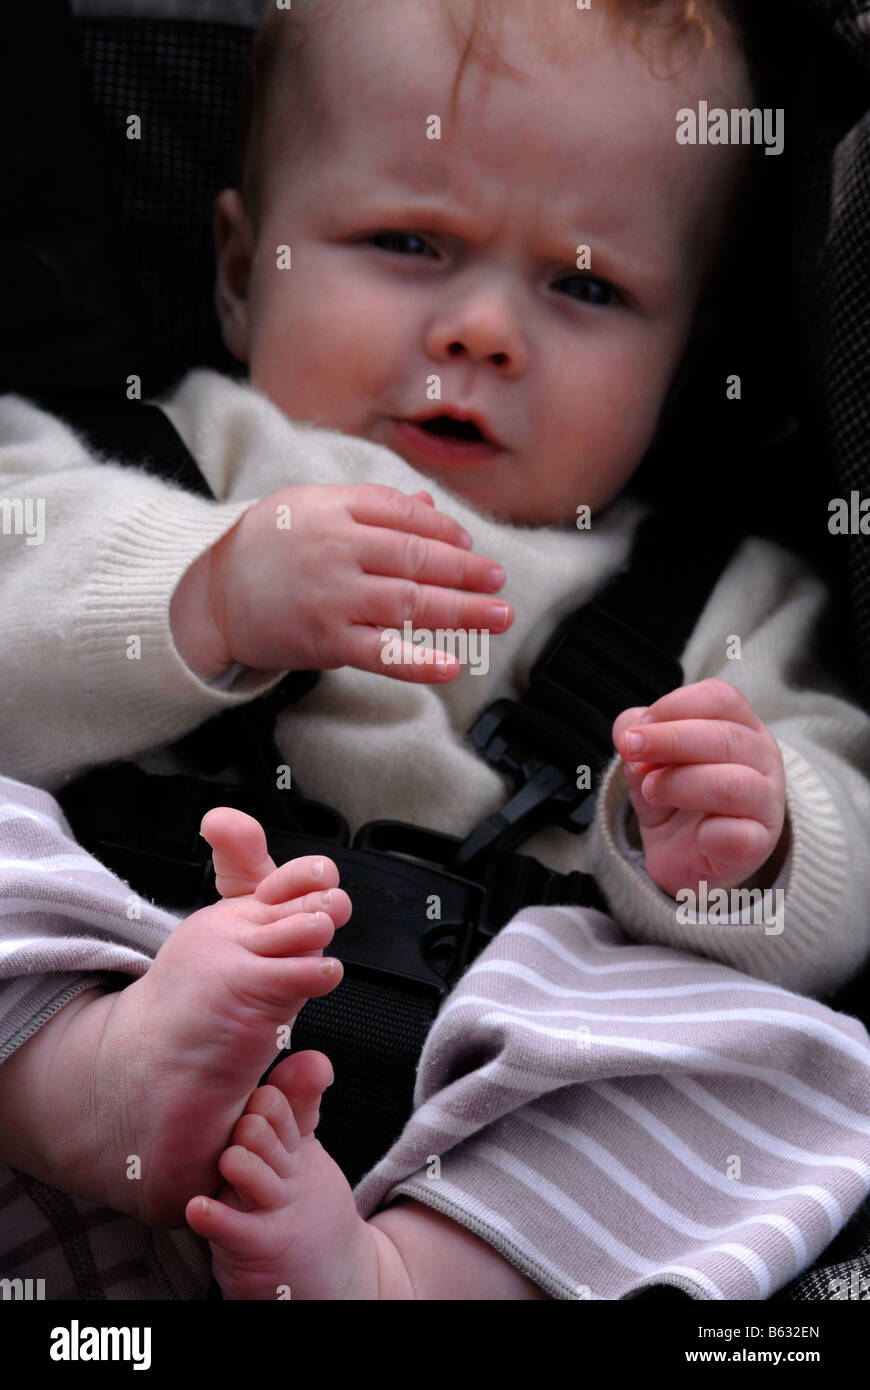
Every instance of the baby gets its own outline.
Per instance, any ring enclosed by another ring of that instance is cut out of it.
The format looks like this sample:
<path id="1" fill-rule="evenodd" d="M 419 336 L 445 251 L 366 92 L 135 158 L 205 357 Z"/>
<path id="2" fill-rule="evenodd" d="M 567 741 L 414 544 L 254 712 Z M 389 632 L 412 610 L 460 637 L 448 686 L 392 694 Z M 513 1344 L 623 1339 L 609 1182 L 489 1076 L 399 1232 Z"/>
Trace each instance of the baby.
<path id="1" fill-rule="evenodd" d="M 384 445 L 483 514 L 528 527 L 573 525 L 580 504 L 596 516 L 621 492 L 651 445 L 668 391 L 688 349 L 705 286 L 723 248 L 749 156 L 740 146 L 690 147 L 676 142 L 676 112 L 703 100 L 727 108 L 754 104 L 748 68 L 725 4 L 488 4 L 486 18 L 500 17 L 496 61 L 459 61 L 473 7 L 465 0 L 369 0 L 364 4 L 310 2 L 270 13 L 258 41 L 258 86 L 242 191 L 224 190 L 218 202 L 218 310 L 227 347 L 249 366 L 251 381 L 288 415 Z M 273 1058 L 275 1029 L 341 980 L 341 964 L 321 954 L 352 909 L 330 859 L 298 859 L 275 869 L 258 823 L 223 807 L 205 818 L 223 901 L 180 924 L 142 979 L 116 995 L 93 990 L 71 1003 L 0 1070 L 0 1106 L 18 1147 L 3 1156 L 24 1170 L 162 1225 L 185 1220 L 212 1245 L 215 1273 L 227 1298 L 521 1298 L 544 1296 L 535 1285 L 474 1234 L 406 1198 L 363 1222 L 345 1178 L 314 1137 L 319 1100 L 332 1072 L 322 1053 L 292 1055 L 251 1095 L 251 1081 Z M 508 629 L 513 613 L 490 599 L 505 579 L 425 492 L 407 499 L 386 488 L 291 487 L 248 508 L 236 526 L 184 575 L 171 605 L 177 650 L 206 681 L 239 664 L 258 670 L 353 667 L 416 682 L 455 677 L 456 661 L 383 665 L 383 627 Z M 790 847 L 780 746 L 734 685 L 707 679 L 622 713 L 613 726 L 649 875 L 666 895 L 695 885 L 764 887 L 774 882 Z M 34 1137 L 58 1115 L 72 1116 L 62 1165 L 42 1164 Z M 657 38 L 685 60 L 678 74 L 654 73 L 633 37 Z M 124 1182 L 123 1153 L 159 1153 L 145 1184 Z M 275 499 L 292 507 L 293 549 L 276 544 Z M 713 42 L 697 44 L 698 26 L 656 28 L 684 12 L 702 19 Z M 467 425 L 440 435 L 422 422 L 437 413 Z M 123 1096 L 112 1118 L 94 1098 Z"/>
<path id="2" fill-rule="evenodd" d="M 652 441 L 666 392 L 686 347 L 700 295 L 728 226 L 728 209 L 745 166 L 745 151 L 721 148 L 713 160 L 675 144 L 674 111 L 707 94 L 725 107 L 753 105 L 745 67 L 725 25 L 679 86 L 652 78 L 641 57 L 606 29 L 612 5 L 585 14 L 562 5 L 504 5 L 500 53 L 520 70 L 496 76 L 474 69 L 461 120 L 446 117 L 458 56 L 440 5 L 381 1 L 363 6 L 309 6 L 303 23 L 279 12 L 267 19 L 268 97 L 255 112 L 245 188 L 223 192 L 218 204 L 219 310 L 227 346 L 250 367 L 250 379 L 287 413 L 386 445 L 482 511 L 529 526 L 571 523 L 581 502 L 597 513 L 623 488 Z M 220 1200 L 193 1198 L 185 1211 L 190 1226 L 211 1243 L 215 1275 L 229 1298 L 272 1298 L 284 1286 L 297 1298 L 457 1298 L 458 1281 L 487 1298 L 537 1296 L 536 1288 L 462 1228 L 405 1201 L 363 1223 L 345 1178 L 314 1137 L 319 1094 L 331 1075 L 322 1054 L 301 1054 L 282 1064 L 253 1096 L 219 1165 L 228 1185 Z M 776 742 L 736 689 L 708 681 L 622 715 L 614 727 L 651 877 L 667 892 L 704 878 L 723 886 L 772 880 L 781 861 L 785 803 L 782 759 Z M 420 505 L 407 529 L 431 540 L 411 547 L 382 529 L 389 518 L 356 513 L 356 527 L 311 490 L 293 501 L 299 581 L 320 569 L 326 540 L 334 557 L 329 596 L 316 596 L 322 623 L 298 627 L 298 665 L 322 664 L 324 636 L 332 662 L 379 670 L 380 626 L 396 623 L 398 592 L 377 576 L 395 575 L 433 586 L 485 587 L 485 570 L 443 544 L 457 539 Z M 234 661 L 265 667 L 274 659 L 251 623 L 252 597 L 227 578 L 275 525 L 273 500 L 250 510 L 209 561 L 213 643 L 175 623 L 178 646 L 210 676 Z M 481 602 L 432 589 L 414 615 L 425 627 L 496 626 Z M 475 422 L 480 442 L 433 436 L 419 422 L 439 412 Z M 235 887 L 272 902 L 274 876 Z M 433 372 L 441 378 L 441 404 L 427 407 L 423 388 Z M 276 247 L 290 243 L 294 269 L 275 273 Z M 424 143 L 423 125 L 441 112 L 441 138 Z M 579 243 L 591 247 L 591 274 L 574 268 Z M 270 603 L 265 580 L 256 605 Z"/>

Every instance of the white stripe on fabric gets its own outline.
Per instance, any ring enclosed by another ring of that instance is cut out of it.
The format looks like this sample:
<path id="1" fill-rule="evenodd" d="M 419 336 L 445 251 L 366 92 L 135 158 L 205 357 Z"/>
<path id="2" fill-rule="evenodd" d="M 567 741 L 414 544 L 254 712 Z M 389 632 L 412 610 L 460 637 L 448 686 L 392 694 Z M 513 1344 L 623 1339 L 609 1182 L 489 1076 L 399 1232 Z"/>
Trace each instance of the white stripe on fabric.
<path id="1" fill-rule="evenodd" d="M 7 869 L 15 870 L 21 873 L 29 870 L 38 876 L 42 874 L 65 871 L 72 869 L 84 872 L 97 873 L 115 879 L 115 875 L 108 869 L 97 861 L 88 856 L 83 851 L 79 854 L 69 854 L 51 855 L 36 860 L 22 859 L 0 859 L 0 870 Z"/>
<path id="2" fill-rule="evenodd" d="M 606 1023 L 651 1025 L 696 1024 L 706 1025 L 712 1022 L 726 1022 L 744 1023 L 748 1021 L 780 1026 L 804 1036 L 823 1040 L 831 1047 L 866 1065 L 868 1069 L 868 1085 L 870 1085 L 870 1043 L 844 1035 L 839 1028 L 809 1014 L 798 1012 L 748 1007 L 731 1009 L 712 1009 L 700 1012 L 675 1012 L 668 1014 L 603 1013 L 578 1007 L 572 1010 L 538 1010 L 540 1016 L 564 1016 L 573 1014 L 580 1018 Z M 469 998 L 482 1005 L 494 1005 L 505 1014 L 512 1013 L 514 1017 L 527 1013 L 527 1006 L 514 1006 L 483 996 L 465 996 L 461 998 L 467 1002 Z M 870 1134 L 870 1118 L 859 1128 Z M 490 1014 L 483 1017 L 480 1022 L 492 1021 L 498 1014 Z M 445 1016 L 453 1006 L 448 1006 L 438 1018 Z M 852 1115 L 859 1117 L 859 1112 L 853 1110 Z"/>
<path id="3" fill-rule="evenodd" d="M 583 990 L 557 985 L 527 965 L 512 961 L 493 960 L 476 964 L 465 978 L 474 976 L 476 984 L 484 975 L 504 975 L 522 980 L 554 997 L 571 997 L 598 1000 L 677 998 L 726 991 L 770 995 L 771 987 L 765 984 L 734 980 L 645 988 L 628 988 L 621 990 Z M 578 974 L 586 973 L 582 963 L 576 962 Z"/>
<path id="4" fill-rule="evenodd" d="M 708 1186 L 733 1196 L 733 1181 L 690 1148 L 676 1133 L 643 1105 L 608 1082 L 591 1083 L 590 1089 L 634 1120 L 643 1129 Z M 745 1197 L 761 1201 L 778 1201 L 794 1195 L 804 1195 L 818 1203 L 828 1219 L 832 1238 L 843 1225 L 844 1215 L 841 1205 L 834 1195 L 826 1188 L 809 1184 L 772 1188 L 751 1184 L 741 1179 L 740 1192 Z"/>
<path id="5" fill-rule="evenodd" d="M 71 918 L 88 928 L 99 927 L 104 918 L 107 928 L 115 929 L 119 912 L 132 894 L 142 906 L 142 918 L 127 919 L 124 911 L 125 932 L 132 932 L 138 923 L 149 929 L 152 924 L 177 926 L 182 918 L 138 895 L 127 885 L 118 883 L 118 894 L 108 893 L 103 886 L 77 885 L 50 878 L 45 880 L 45 886 L 51 888 L 57 887 L 67 891 L 23 898 L 6 898 L 0 895 L 0 917 L 39 915 L 40 922 L 51 917 L 62 919 Z M 88 895 L 88 902 L 70 900 L 70 888 Z"/>
<path id="6" fill-rule="evenodd" d="M 548 1115 L 522 1111 L 515 1118 L 533 1128 L 551 1134 L 576 1151 L 585 1155 L 612 1181 L 663 1224 L 681 1233 L 704 1239 L 717 1239 L 751 1225 L 768 1224 L 777 1227 L 790 1243 L 796 1262 L 795 1274 L 808 1262 L 805 1242 L 797 1225 L 787 1218 L 775 1215 L 759 1216 L 748 1214 L 719 1226 L 710 1226 L 695 1220 L 685 1212 L 674 1207 L 608 1149 L 590 1137 Z M 739 1204 L 743 1195 L 732 1182 L 732 1199 Z"/>
<path id="7" fill-rule="evenodd" d="M 746 1075 L 763 1082 L 841 1125 L 862 1134 L 870 1133 L 870 1118 L 837 1102 L 781 1071 L 750 1064 L 701 1049 L 671 1042 L 612 1034 L 600 1038 L 584 1034 L 583 1046 L 621 1047 L 628 1051 L 635 1050 L 642 1055 L 660 1057 L 669 1061 L 690 1064 L 696 1069 L 721 1073 L 727 1065 L 727 1075 Z M 559 1041 L 570 1039 L 576 1043 L 577 1031 L 551 1028 L 533 1022 L 518 1012 L 512 1014 L 504 1007 L 480 1018 L 479 1023 L 511 1023 L 532 1033 Z M 486 1068 L 496 1065 L 513 1072 L 531 1077 L 549 1075 L 554 1087 L 564 1085 L 566 1080 L 564 1073 L 526 1072 L 496 1058 Z M 615 1015 L 614 1022 L 626 1022 L 624 1018 Z"/>
<path id="8" fill-rule="evenodd" d="M 659 1266 L 655 1261 L 628 1246 L 562 1190 L 501 1146 L 481 1140 L 476 1146 L 476 1154 L 515 1178 L 563 1215 L 569 1218 L 574 1226 L 601 1248 L 617 1263 L 643 1276 L 656 1272 Z M 746 1248 L 743 1263 L 760 1285 L 760 1280 L 756 1266 L 758 1259 L 756 1253 Z M 733 1257 L 740 1259 L 736 1252 Z"/>
<path id="9" fill-rule="evenodd" d="M 745 977 L 729 967 L 698 958 L 670 947 L 633 946 L 622 942 L 605 943 L 583 936 L 582 945 L 605 954 L 619 955 L 619 961 L 608 965 L 594 965 L 583 962 L 583 972 L 593 975 L 601 975 L 659 971 L 685 972 L 698 970 L 705 967 L 730 973 L 739 984 Z M 549 949 L 562 961 L 578 968 L 578 953 L 566 947 L 555 937 L 544 929 L 526 921 L 517 921 L 502 928 L 498 935 L 498 940 L 515 935 L 526 936 Z M 770 990 L 786 994 L 777 986 L 769 985 Z M 558 907 L 547 907 L 547 911 L 560 911 Z M 468 974 L 477 968 L 474 964 Z"/>
<path id="10" fill-rule="evenodd" d="M 807 1165 L 843 1167 L 860 1175 L 865 1179 L 865 1186 L 870 1184 L 870 1164 L 852 1156 L 831 1154 L 826 1155 L 803 1149 L 777 1137 L 731 1109 L 689 1078 L 675 1077 L 668 1079 L 668 1084 L 694 1101 L 706 1112 L 728 1124 L 759 1147 L 780 1157 L 786 1157 Z"/>
<path id="11" fill-rule="evenodd" d="M 604 1013 L 579 1007 L 546 1009 L 538 1007 L 533 1011 L 536 1018 L 555 1018 L 576 1017 L 602 1023 L 651 1025 L 657 1027 L 675 1023 L 744 1022 L 748 1021 L 783 1025 L 791 1031 L 825 1040 L 828 1045 L 866 1064 L 870 1076 L 870 1043 L 865 1039 L 854 1039 L 839 1028 L 800 1010 L 784 1011 L 769 1009 L 757 1009 L 749 1005 L 744 1008 L 654 1014 Z M 439 1022 L 464 1005 L 472 1004 L 495 1009 L 515 1020 L 528 1019 L 529 1003 L 512 1004 L 492 997 L 465 992 L 443 1008 L 439 1015 Z M 480 1022 L 498 1020 L 497 1012 L 481 1016 Z M 593 1041 L 604 1043 L 612 1039 L 608 1036 Z M 603 997 L 593 993 L 582 997 L 593 998 Z M 559 1036 L 557 1029 L 552 1031 L 554 1036 Z"/>
<path id="12" fill-rule="evenodd" d="M 28 807 L 10 804 L 0 804 L 0 824 L 19 821 L 34 822 L 54 833 L 60 838 L 67 839 L 66 834 L 58 820 Z"/>
<path id="13" fill-rule="evenodd" d="M 726 1253 L 748 1267 L 757 1280 L 760 1299 L 768 1299 L 772 1290 L 772 1284 L 770 1271 L 764 1261 L 752 1250 L 745 1246 L 733 1243 L 723 1243 L 705 1249 L 704 1254 Z"/>

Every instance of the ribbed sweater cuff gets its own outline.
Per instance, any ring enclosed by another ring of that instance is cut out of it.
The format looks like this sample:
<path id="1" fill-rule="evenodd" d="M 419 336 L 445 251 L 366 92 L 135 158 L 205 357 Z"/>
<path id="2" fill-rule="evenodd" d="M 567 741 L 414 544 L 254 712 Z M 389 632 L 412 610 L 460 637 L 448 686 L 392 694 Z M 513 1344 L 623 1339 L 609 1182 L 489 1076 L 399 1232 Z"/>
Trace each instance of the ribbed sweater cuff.
<path id="1" fill-rule="evenodd" d="M 596 822 L 595 870 L 614 917 L 634 940 L 671 945 L 723 962 L 749 974 L 804 993 L 824 993 L 846 980 L 854 968 L 855 925 L 851 920 L 845 831 L 834 801 L 822 780 L 800 753 L 780 742 L 786 777 L 786 809 L 791 829 L 791 846 L 787 863 L 772 891 L 782 891 L 782 931 L 776 934 L 762 921 L 742 921 L 737 917 L 709 922 L 679 922 L 678 904 L 649 878 L 641 856 L 631 853 L 621 829 L 629 801 L 621 759 L 614 759 L 602 785 Z"/>
<path id="2" fill-rule="evenodd" d="M 253 502 L 209 503 L 175 489 L 169 496 L 163 488 L 151 495 L 136 498 L 121 524 L 116 524 L 108 534 L 88 580 L 74 635 L 79 650 L 86 653 L 89 672 L 106 710 L 121 709 L 126 724 L 137 729 L 141 746 L 153 746 L 180 736 L 205 717 L 245 702 L 273 686 L 281 677 L 281 671 L 245 671 L 227 691 L 197 676 L 182 658 L 173 641 L 169 617 L 170 600 L 179 581 L 189 566 L 231 529 Z"/>

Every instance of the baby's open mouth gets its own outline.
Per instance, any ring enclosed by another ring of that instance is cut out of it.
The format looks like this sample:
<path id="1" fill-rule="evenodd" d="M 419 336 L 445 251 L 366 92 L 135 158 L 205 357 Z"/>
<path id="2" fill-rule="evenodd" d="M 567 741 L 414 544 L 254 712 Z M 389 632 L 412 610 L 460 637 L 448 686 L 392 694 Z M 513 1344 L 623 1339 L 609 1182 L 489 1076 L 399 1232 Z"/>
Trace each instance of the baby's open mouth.
<path id="1" fill-rule="evenodd" d="M 474 466 L 491 462 L 504 448 L 490 432 L 485 419 L 460 418 L 445 411 L 425 418 L 411 419 L 395 419 L 395 437 L 399 453 L 410 450 L 410 461 L 416 464 L 422 459 L 428 464 L 452 467 Z"/>
<path id="2" fill-rule="evenodd" d="M 447 415 L 439 415 L 424 421 L 417 421 L 419 427 L 435 435 L 451 437 L 479 442 L 485 441 L 485 437 L 474 422 L 458 420 Z"/>

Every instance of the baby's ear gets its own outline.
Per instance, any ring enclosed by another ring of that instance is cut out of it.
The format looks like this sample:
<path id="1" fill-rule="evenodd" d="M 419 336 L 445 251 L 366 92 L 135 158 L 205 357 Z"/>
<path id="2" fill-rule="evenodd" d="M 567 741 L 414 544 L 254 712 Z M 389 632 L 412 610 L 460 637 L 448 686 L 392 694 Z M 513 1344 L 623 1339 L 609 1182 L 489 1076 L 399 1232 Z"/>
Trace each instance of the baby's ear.
<path id="1" fill-rule="evenodd" d="M 225 344 L 228 350 L 242 362 L 248 361 L 248 329 L 247 298 L 254 247 L 253 230 L 238 189 L 226 188 L 216 197 L 214 213 L 214 229 L 217 275 L 215 289 L 215 306 Z"/>

